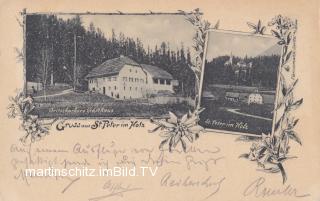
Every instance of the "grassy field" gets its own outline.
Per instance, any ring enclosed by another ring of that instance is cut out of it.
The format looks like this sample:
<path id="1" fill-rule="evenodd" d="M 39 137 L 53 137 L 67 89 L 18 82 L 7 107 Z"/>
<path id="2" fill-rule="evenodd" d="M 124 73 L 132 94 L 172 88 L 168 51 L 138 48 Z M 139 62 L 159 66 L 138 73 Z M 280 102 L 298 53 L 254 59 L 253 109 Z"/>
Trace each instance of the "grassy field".
<path id="1" fill-rule="evenodd" d="M 169 111 L 173 112 L 180 116 L 188 111 L 191 107 L 185 104 L 151 104 L 146 101 L 148 100 L 116 100 L 109 97 L 101 94 L 97 94 L 81 93 L 72 92 L 70 93 L 57 96 L 52 96 L 45 98 L 43 97 L 39 98 L 35 98 L 36 107 L 33 113 L 39 115 L 39 117 L 162 117 L 167 116 Z"/>

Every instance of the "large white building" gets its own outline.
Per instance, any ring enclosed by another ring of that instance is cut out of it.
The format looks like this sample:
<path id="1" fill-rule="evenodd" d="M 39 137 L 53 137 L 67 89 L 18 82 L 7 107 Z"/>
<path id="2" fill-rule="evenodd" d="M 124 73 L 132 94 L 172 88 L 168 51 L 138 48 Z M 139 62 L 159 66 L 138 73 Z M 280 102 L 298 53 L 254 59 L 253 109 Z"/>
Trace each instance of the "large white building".
<path id="1" fill-rule="evenodd" d="M 120 57 L 108 60 L 92 70 L 86 77 L 88 81 L 88 87 L 91 92 L 95 92 L 106 95 L 112 97 L 116 99 L 125 99 L 148 98 L 151 94 L 155 94 L 161 91 L 165 91 L 173 93 L 173 79 L 172 75 L 156 66 L 149 65 L 143 64 L 139 64 L 131 59 L 124 56 L 120 56 Z"/>

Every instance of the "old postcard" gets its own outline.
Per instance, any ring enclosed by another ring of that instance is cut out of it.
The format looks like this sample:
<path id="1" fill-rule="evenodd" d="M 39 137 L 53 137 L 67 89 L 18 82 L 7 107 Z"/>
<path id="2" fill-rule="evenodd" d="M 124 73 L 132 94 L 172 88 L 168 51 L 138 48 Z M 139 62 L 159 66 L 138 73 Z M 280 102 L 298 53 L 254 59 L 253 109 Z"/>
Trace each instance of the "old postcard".
<path id="1" fill-rule="evenodd" d="M 98 1 L 94 0 L 68 1 L 10 1 L 2 0 L 0 4 L 0 35 L 1 79 L 0 170 L 0 201 L 101 201 L 140 200 L 161 201 L 165 200 L 202 201 L 216 200 L 223 201 L 320 201 L 320 159 L 318 115 L 320 111 L 318 89 L 319 83 L 319 1 L 292 1 L 215 0 L 137 1 Z"/>

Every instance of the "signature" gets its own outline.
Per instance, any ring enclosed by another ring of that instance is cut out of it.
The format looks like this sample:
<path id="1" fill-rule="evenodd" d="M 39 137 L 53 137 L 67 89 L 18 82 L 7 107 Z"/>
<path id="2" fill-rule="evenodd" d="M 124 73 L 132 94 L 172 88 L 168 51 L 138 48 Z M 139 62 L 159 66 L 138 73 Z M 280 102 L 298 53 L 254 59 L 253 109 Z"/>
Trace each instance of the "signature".
<path id="1" fill-rule="evenodd" d="M 185 159 L 186 161 L 187 169 L 189 170 L 191 169 L 191 165 L 198 166 L 204 166 L 205 170 L 208 171 L 209 169 L 210 163 L 213 163 L 211 164 L 216 165 L 218 161 L 224 158 L 224 157 L 211 158 L 204 160 L 195 160 L 194 157 L 195 156 L 187 155 Z"/>
<path id="2" fill-rule="evenodd" d="M 111 180 L 109 180 L 105 182 L 102 188 L 104 190 L 109 192 L 110 193 L 105 195 L 93 197 L 88 199 L 90 201 L 99 201 L 110 197 L 117 196 L 123 197 L 125 193 L 131 192 L 134 191 L 142 190 L 144 188 L 135 187 L 131 187 L 131 185 L 129 184 L 124 184 L 121 182 L 116 183 Z"/>
<path id="3" fill-rule="evenodd" d="M 258 198 L 262 198 L 274 196 L 289 196 L 299 198 L 307 197 L 311 195 L 309 194 L 299 194 L 297 189 L 291 186 L 292 185 L 286 185 L 282 187 L 284 188 L 276 188 L 266 187 L 265 183 L 266 179 L 262 177 L 260 177 L 252 182 L 249 186 L 246 187 L 243 193 L 244 196 L 253 196 Z"/>
<path id="4" fill-rule="evenodd" d="M 173 177 L 172 173 L 170 172 L 166 172 L 168 173 L 164 174 L 160 181 L 160 185 L 163 187 L 190 187 L 207 188 L 212 190 L 209 195 L 208 195 L 203 199 L 201 200 L 205 200 L 211 197 L 217 193 L 218 193 L 221 188 L 223 181 L 227 178 L 223 177 L 215 181 L 214 182 L 212 176 L 208 176 L 201 179 L 193 178 L 191 176 L 187 176 L 183 178 Z"/>

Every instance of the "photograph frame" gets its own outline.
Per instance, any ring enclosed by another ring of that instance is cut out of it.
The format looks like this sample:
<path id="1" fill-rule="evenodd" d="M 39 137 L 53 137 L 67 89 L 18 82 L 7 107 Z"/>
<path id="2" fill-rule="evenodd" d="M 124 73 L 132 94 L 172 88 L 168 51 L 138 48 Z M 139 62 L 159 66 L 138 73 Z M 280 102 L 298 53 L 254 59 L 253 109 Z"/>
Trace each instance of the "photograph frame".
<path id="1" fill-rule="evenodd" d="M 161 16 L 165 15 L 180 16 L 184 17 L 184 19 L 188 24 L 188 17 L 196 13 L 200 15 L 204 14 L 196 9 L 192 11 L 184 11 L 180 10 L 176 12 L 155 12 L 150 10 L 147 12 L 124 12 L 120 11 L 112 12 L 29 12 L 25 9 L 20 13 L 22 17 L 23 40 L 23 43 L 21 52 L 23 56 L 23 77 L 22 96 L 26 99 L 28 95 L 27 82 L 27 58 L 26 56 L 27 52 L 26 48 L 27 46 L 26 41 L 26 34 L 27 16 L 36 15 L 61 15 L 61 16 L 65 15 L 84 16 L 89 15 L 96 16 L 94 15 L 109 16 L 154 16 L 158 15 Z M 158 115 L 146 116 L 89 116 L 76 116 L 42 117 L 36 117 L 40 120 L 46 122 L 51 120 L 55 121 L 59 120 L 63 121 L 68 120 L 98 120 L 102 119 L 115 120 L 127 120 L 134 119 L 147 120 L 151 118 L 154 119 L 165 119 L 169 117 L 170 110 L 168 109 L 162 116 Z M 194 88 L 194 96 L 193 100 L 194 104 L 191 106 L 192 110 L 195 110 L 197 106 L 197 98 L 198 91 Z M 191 68 L 189 69 L 193 71 L 194 76 L 196 76 L 196 72 Z M 190 27 L 194 29 L 194 25 L 190 24 Z M 194 81 L 197 82 L 196 78 Z M 194 47 L 189 47 L 192 49 Z M 189 39 L 192 41 L 192 38 Z"/>
<path id="2" fill-rule="evenodd" d="M 202 68 L 200 80 L 199 92 L 198 94 L 199 100 L 196 107 L 201 108 L 201 104 L 202 94 L 204 81 L 205 65 L 206 67 L 205 62 L 208 48 L 209 34 L 210 32 L 223 33 L 232 34 L 232 33 L 241 35 L 268 38 L 277 39 L 271 34 L 260 34 L 249 32 L 239 31 L 235 30 L 219 29 L 210 29 L 206 31 L 205 45 L 203 57 Z M 271 133 L 272 135 L 275 131 L 275 126 L 277 118 L 277 112 L 278 114 L 277 108 L 276 110 L 279 100 L 279 92 L 280 88 L 281 62 L 283 55 L 283 45 L 281 45 L 281 52 L 279 60 L 279 63 L 277 67 L 277 74 L 275 94 L 275 99 L 273 105 L 273 114 L 272 121 Z M 261 134 L 246 133 L 244 132 L 230 131 L 222 129 L 206 128 L 208 127 L 203 126 L 206 131 L 212 132 L 220 134 L 243 135 L 241 136 L 255 137 L 262 138 Z"/>

